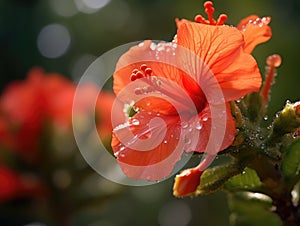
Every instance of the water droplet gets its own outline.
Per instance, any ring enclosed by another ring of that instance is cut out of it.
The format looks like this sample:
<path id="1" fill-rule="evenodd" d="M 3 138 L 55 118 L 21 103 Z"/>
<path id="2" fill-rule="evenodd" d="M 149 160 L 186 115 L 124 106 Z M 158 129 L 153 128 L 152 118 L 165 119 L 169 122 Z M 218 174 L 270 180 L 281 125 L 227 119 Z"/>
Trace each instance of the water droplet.
<path id="1" fill-rule="evenodd" d="M 166 140 L 164 140 L 163 143 L 166 144 L 169 142 Z"/>
<path id="2" fill-rule="evenodd" d="M 190 127 L 188 130 L 190 132 L 194 131 L 192 130 L 194 129 Z"/>
<path id="3" fill-rule="evenodd" d="M 182 122 L 181 126 L 182 126 L 183 129 L 185 129 L 189 126 L 188 122 Z"/>
<path id="4" fill-rule="evenodd" d="M 242 174 L 245 174 L 247 172 L 243 171 L 242 170 Z"/>
<path id="5" fill-rule="evenodd" d="M 268 120 L 268 115 L 265 115 L 263 118 L 265 121 Z"/>
<path id="6" fill-rule="evenodd" d="M 124 151 L 125 150 L 125 146 L 120 146 L 122 147 L 118 150 L 120 151 Z"/>
<path id="7" fill-rule="evenodd" d="M 145 105 L 150 106 L 152 104 L 149 102 Z"/>
<path id="8" fill-rule="evenodd" d="M 195 123 L 195 129 L 197 130 L 201 130 L 202 129 L 202 125 L 199 121 Z"/>
<path id="9" fill-rule="evenodd" d="M 139 125 L 140 123 L 140 121 L 136 119 L 133 119 L 131 123 L 133 124 L 131 125 Z"/>
<path id="10" fill-rule="evenodd" d="M 207 121 L 208 119 L 207 115 L 206 117 L 205 115 L 202 119 L 203 121 Z"/>

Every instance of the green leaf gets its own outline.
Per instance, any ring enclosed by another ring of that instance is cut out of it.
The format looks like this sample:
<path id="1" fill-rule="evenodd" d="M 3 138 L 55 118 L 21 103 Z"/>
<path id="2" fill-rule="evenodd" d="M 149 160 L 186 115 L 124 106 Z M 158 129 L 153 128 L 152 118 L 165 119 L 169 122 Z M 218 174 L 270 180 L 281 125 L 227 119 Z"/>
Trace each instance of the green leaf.
<path id="1" fill-rule="evenodd" d="M 242 172 L 239 165 L 235 162 L 233 162 L 227 164 L 213 167 L 206 170 L 204 172 L 201 177 L 201 181 L 200 184 L 194 194 L 195 196 L 212 193 L 222 188 L 225 182 L 226 182 L 232 177 Z"/>
<path id="2" fill-rule="evenodd" d="M 230 217 L 230 224 L 233 226 L 264 226 L 266 225 L 271 226 L 281 226 L 282 224 L 280 219 L 275 213 L 271 212 L 272 202 L 271 198 L 265 195 L 259 193 L 245 192 L 239 192 L 229 195 L 229 207 L 231 212 Z"/>
<path id="3" fill-rule="evenodd" d="M 299 138 L 289 146 L 285 152 L 285 154 L 283 158 L 281 166 L 281 170 L 287 180 L 292 179 L 297 176 L 299 175 L 300 167 L 300 140 Z"/>
<path id="4" fill-rule="evenodd" d="M 231 191 L 262 191 L 263 189 L 263 185 L 258 176 L 255 170 L 249 168 L 245 168 L 245 170 L 240 174 L 233 177 L 226 182 L 224 186 L 225 189 Z"/>

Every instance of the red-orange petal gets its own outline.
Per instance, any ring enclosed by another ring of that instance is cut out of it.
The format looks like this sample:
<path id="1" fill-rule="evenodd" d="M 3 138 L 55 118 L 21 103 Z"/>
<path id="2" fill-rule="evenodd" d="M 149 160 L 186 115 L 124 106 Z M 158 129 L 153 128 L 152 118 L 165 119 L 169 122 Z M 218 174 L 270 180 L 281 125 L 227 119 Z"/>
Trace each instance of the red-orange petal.
<path id="1" fill-rule="evenodd" d="M 235 136 L 235 123 L 232 117 L 229 104 L 227 102 L 226 107 L 226 113 L 221 112 L 212 119 L 210 108 L 208 105 L 203 111 L 198 114 L 198 119 L 201 124 L 201 128 L 198 140 L 197 145 L 194 151 L 202 153 L 207 151 L 214 152 L 208 154 L 215 154 L 225 149 L 231 145 L 234 140 Z M 212 124 L 212 120 L 214 120 L 215 125 L 219 127 L 215 129 L 220 129 L 220 135 L 224 132 L 224 137 L 214 136 L 211 131 Z M 214 146 L 220 146 L 215 150 L 207 150 L 207 146 L 210 139 L 212 139 L 212 144 L 217 144 Z M 225 115 L 226 116 L 226 120 L 225 124 L 221 124 L 224 122 Z M 222 143 L 220 143 L 220 139 L 223 139 Z"/>
<path id="2" fill-rule="evenodd" d="M 262 18 L 265 22 L 251 23 L 251 21 L 254 21 L 258 19 L 261 20 L 257 15 L 251 15 L 241 20 L 237 27 L 237 28 L 243 32 L 245 41 L 244 51 L 248 53 L 251 53 L 256 46 L 267 41 L 271 38 L 272 34 L 272 30 L 268 24 L 270 20 L 270 17 L 266 17 Z"/>
<path id="3" fill-rule="evenodd" d="M 189 49 L 200 57 L 200 58 L 210 69 L 218 81 L 224 93 L 225 101 L 240 99 L 239 98 L 249 92 L 259 91 L 258 90 L 261 84 L 261 77 L 255 60 L 251 55 L 243 51 L 244 41 L 243 35 L 238 29 L 227 26 L 208 26 L 192 22 L 187 22 L 180 25 L 177 35 L 178 44 L 183 46 Z"/>
<path id="4" fill-rule="evenodd" d="M 116 127 L 113 132 L 112 147 L 118 162 L 120 165 L 124 173 L 129 177 L 137 179 L 159 180 L 168 176 L 171 172 L 176 162 L 179 161 L 183 152 L 183 144 L 180 143 L 180 121 L 178 116 L 167 116 L 161 115 L 157 116 L 155 112 L 141 111 L 129 120 L 129 123 Z M 151 121 L 156 117 L 165 122 L 165 127 L 161 121 Z"/>

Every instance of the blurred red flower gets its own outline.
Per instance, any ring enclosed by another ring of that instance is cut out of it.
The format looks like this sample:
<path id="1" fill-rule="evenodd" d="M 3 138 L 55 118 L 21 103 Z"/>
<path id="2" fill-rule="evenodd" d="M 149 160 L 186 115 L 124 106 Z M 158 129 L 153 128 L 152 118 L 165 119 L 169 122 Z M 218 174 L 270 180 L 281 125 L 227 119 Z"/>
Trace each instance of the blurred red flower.
<path id="1" fill-rule="evenodd" d="M 71 121 L 72 107 L 72 102 L 76 86 L 61 75 L 53 73 L 46 74 L 41 68 L 35 68 L 30 71 L 26 80 L 22 81 L 16 81 L 7 86 L 0 98 L 0 110 L 2 118 L 6 121 L 6 136 L 10 137 L 9 147 L 18 153 L 25 159 L 29 161 L 35 161 L 38 157 L 38 147 L 41 141 L 42 130 L 47 122 L 50 120 L 65 126 L 70 125 Z M 1 136 L 1 140 L 5 143 L 7 138 Z"/>
<path id="2" fill-rule="evenodd" d="M 30 176 L 21 175 L 5 166 L 0 164 L 0 202 L 3 202 L 19 198 L 23 198 L 42 197 L 46 194 L 46 190 L 44 185 L 34 177 Z"/>

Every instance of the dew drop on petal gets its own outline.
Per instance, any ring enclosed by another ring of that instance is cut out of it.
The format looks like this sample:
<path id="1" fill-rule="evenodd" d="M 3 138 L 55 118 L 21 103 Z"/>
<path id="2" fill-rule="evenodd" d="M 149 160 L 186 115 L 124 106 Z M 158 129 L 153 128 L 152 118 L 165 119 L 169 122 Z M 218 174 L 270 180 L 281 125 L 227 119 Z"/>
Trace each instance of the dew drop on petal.
<path id="1" fill-rule="evenodd" d="M 182 122 L 181 126 L 182 126 L 183 129 L 185 129 L 189 126 L 188 122 Z"/>
<path id="2" fill-rule="evenodd" d="M 202 129 L 202 125 L 199 121 L 195 123 L 195 129 L 197 130 L 201 130 Z"/>
<path id="3" fill-rule="evenodd" d="M 133 124 L 131 125 L 139 125 L 140 123 L 140 121 L 136 119 L 133 119 L 131 123 Z"/>

